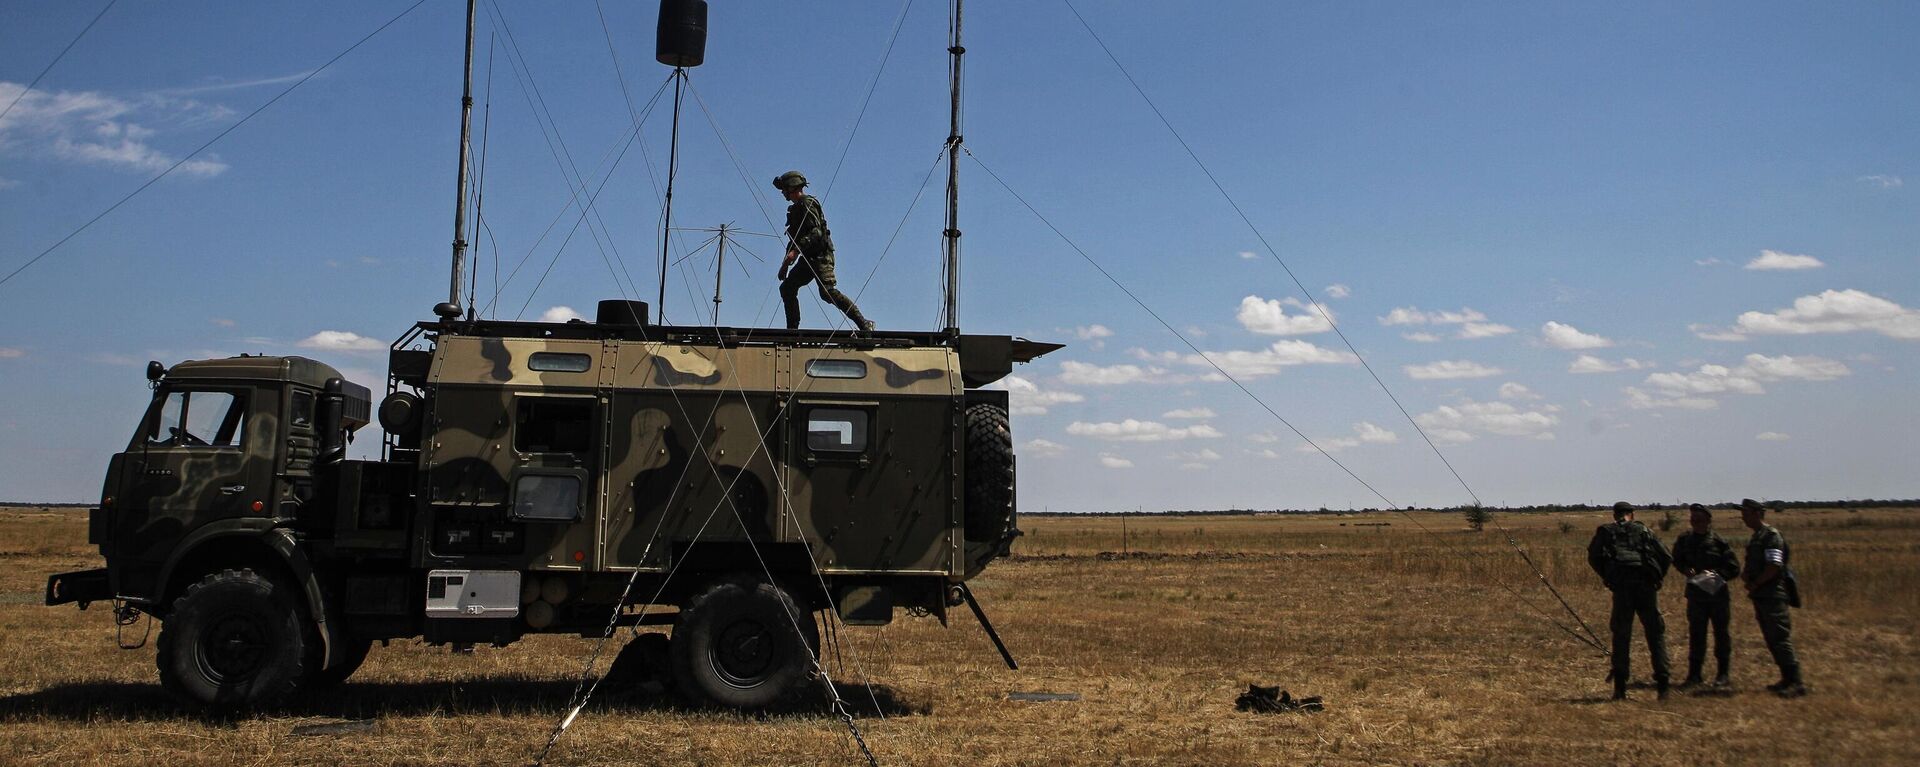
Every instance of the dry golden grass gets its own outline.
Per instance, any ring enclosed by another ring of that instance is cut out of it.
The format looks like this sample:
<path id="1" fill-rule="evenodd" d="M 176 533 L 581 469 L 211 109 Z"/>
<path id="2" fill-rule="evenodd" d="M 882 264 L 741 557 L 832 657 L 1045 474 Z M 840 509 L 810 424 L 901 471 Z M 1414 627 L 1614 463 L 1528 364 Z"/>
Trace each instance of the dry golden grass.
<path id="1" fill-rule="evenodd" d="M 1430 534 L 1399 515 L 1127 519 L 1124 557 L 1120 519 L 1026 518 L 1017 557 L 998 563 L 974 585 L 1023 668 L 1008 672 L 964 610 L 951 628 L 904 616 L 892 626 L 844 634 L 874 688 L 848 687 L 849 701 L 880 700 L 886 717 L 865 713 L 859 724 L 883 764 L 1914 764 L 1920 757 L 1920 514 L 1911 511 L 1787 511 L 1775 519 L 1791 540 L 1810 605 L 1794 616 L 1812 697 L 1783 701 L 1758 690 L 1775 677 L 1744 604 L 1735 604 L 1734 696 L 1678 696 L 1661 704 L 1644 688 L 1624 705 L 1605 702 L 1605 661 L 1505 595 L 1505 582 L 1544 608 L 1558 609 L 1496 532 L 1467 533 L 1456 515 L 1418 514 Z M 156 685 L 151 650 L 117 651 L 107 613 L 37 605 L 46 573 L 96 565 L 79 512 L 17 509 L 0 511 L 0 758 L 6 764 L 525 764 L 563 707 L 589 642 L 549 637 L 463 656 L 409 643 L 378 649 L 352 683 L 269 714 L 235 721 L 213 720 L 171 703 Z M 600 696 L 554 752 L 554 764 L 846 764 L 859 760 L 843 725 L 817 708 L 766 719 L 682 710 L 633 693 Z M 1584 544 L 1601 514 L 1501 517 L 1603 638 L 1606 597 L 1584 564 Z M 1235 713 L 1232 698 L 1251 681 L 1328 699 L 1321 714 Z M 292 735 L 295 726 L 342 718 L 373 720 L 366 731 L 319 737 Z M 1663 592 L 1676 665 L 1685 663 L 1684 619 L 1677 588 Z M 1079 703 L 1009 702 L 1015 689 L 1080 693 Z M 1746 532 L 1723 514 L 1721 531 L 1738 543 Z M 1635 652 L 1635 670 L 1646 676 L 1645 652 Z"/>

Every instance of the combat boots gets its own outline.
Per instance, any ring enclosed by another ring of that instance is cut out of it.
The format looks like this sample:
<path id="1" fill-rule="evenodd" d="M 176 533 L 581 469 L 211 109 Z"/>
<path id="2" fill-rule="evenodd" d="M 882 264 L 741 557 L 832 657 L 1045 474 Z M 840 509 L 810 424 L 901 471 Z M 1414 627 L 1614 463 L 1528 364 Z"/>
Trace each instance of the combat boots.
<path id="1" fill-rule="evenodd" d="M 1685 691 L 1695 688 L 1703 684 L 1703 680 L 1700 674 L 1700 670 L 1696 667 L 1690 671 L 1687 677 L 1678 685 L 1678 689 Z"/>
<path id="2" fill-rule="evenodd" d="M 1669 699 L 1669 683 L 1666 678 L 1656 679 L 1656 686 L 1657 698 L 1663 701 Z"/>
<path id="3" fill-rule="evenodd" d="M 1626 699 L 1627 681 L 1624 675 L 1615 675 L 1612 680 L 1613 686 L 1612 700 L 1622 700 Z"/>

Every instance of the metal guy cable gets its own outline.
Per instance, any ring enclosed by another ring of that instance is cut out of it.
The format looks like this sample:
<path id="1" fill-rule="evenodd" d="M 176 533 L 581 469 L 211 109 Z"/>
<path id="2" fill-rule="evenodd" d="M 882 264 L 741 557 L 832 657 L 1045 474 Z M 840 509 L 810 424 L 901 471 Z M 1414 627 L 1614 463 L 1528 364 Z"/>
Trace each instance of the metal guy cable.
<path id="1" fill-rule="evenodd" d="M 827 186 L 821 197 L 826 198 L 830 196 L 857 132 L 886 67 L 897 39 L 912 6 L 913 0 L 906 0 L 896 20 L 877 69 L 872 79 L 844 143 L 839 157 L 829 178 Z"/>
<path id="2" fill-rule="evenodd" d="M 8 104 L 4 109 L 0 109 L 0 119 L 4 118 L 27 93 L 33 90 L 50 71 L 94 26 L 119 0 L 110 0 L 101 9 L 21 91 Z"/>

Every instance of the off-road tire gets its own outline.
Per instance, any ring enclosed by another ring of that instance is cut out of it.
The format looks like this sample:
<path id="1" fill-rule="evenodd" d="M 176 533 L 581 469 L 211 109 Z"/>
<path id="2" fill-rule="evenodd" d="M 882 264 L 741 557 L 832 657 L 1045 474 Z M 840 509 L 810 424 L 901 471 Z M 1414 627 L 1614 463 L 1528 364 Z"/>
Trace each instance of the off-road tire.
<path id="1" fill-rule="evenodd" d="M 978 403 L 967 407 L 964 413 L 964 534 L 967 541 L 997 543 L 1005 536 L 1012 524 L 1014 488 L 1014 455 L 1007 411 L 997 404 Z"/>
<path id="2" fill-rule="evenodd" d="M 310 635 L 314 644 L 305 668 L 305 675 L 299 684 L 302 689 L 310 690 L 331 688 L 342 684 L 363 664 L 369 653 L 373 642 L 367 639 L 339 638 L 334 646 L 335 657 L 333 666 L 321 667 L 321 648 L 317 636 Z"/>
<path id="3" fill-rule="evenodd" d="M 814 670 L 819 646 L 818 630 L 812 613 L 802 608 L 785 589 L 750 577 L 720 578 L 690 600 L 681 610 L 669 645 L 674 688 L 694 703 L 752 712 L 786 701 L 804 687 Z"/>
<path id="4" fill-rule="evenodd" d="M 307 662 L 309 633 L 295 595 L 287 585 L 246 568 L 212 573 L 191 586 L 174 602 L 157 641 L 156 663 L 163 688 L 187 701 L 222 709 L 244 709 L 265 707 L 285 699 L 297 689 Z"/>

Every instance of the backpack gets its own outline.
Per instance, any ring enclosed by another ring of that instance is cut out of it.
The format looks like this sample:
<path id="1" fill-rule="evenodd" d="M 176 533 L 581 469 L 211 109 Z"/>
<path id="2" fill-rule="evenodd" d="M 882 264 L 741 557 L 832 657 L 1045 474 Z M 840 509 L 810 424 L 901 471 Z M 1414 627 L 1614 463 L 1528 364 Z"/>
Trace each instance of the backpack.
<path id="1" fill-rule="evenodd" d="M 1609 539 L 1608 546 L 1607 581 L 1614 583 L 1638 583 L 1658 580 L 1658 565 L 1649 554 L 1647 544 L 1651 539 L 1651 533 L 1641 526 L 1618 522 L 1608 526 Z"/>

